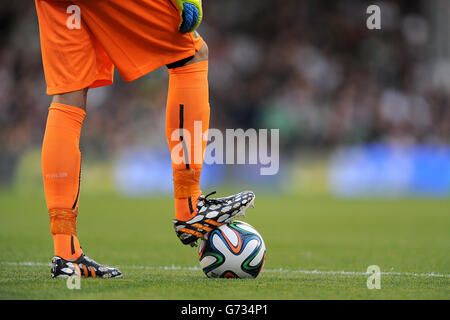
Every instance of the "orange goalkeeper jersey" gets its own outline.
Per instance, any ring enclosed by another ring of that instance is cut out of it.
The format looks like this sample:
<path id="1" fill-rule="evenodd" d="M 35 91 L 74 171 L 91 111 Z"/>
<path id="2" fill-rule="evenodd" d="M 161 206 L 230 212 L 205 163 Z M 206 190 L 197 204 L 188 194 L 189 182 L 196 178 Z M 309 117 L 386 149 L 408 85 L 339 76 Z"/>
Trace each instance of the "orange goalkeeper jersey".
<path id="1" fill-rule="evenodd" d="M 115 66 L 125 81 L 132 81 L 162 66 L 194 55 L 203 46 L 203 40 L 196 32 L 183 34 L 178 31 L 180 16 L 178 10 L 170 0 L 76 0 L 72 1 L 58 0 L 35 0 L 39 23 L 42 57 L 47 85 L 47 94 L 51 95 L 80 90 L 87 87 L 92 88 L 111 84 L 113 80 L 113 71 Z"/>

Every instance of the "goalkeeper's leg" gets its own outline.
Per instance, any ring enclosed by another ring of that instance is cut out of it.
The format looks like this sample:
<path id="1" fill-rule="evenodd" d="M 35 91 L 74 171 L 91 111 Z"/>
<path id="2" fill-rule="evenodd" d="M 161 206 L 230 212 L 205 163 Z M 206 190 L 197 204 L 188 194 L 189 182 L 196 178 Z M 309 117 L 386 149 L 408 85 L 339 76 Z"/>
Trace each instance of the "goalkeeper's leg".
<path id="1" fill-rule="evenodd" d="M 83 120 L 84 122 L 87 89 L 53 96 L 53 100 L 49 110 L 42 148 L 42 165 L 45 196 L 50 217 L 51 231 L 53 236 L 55 256 L 59 256 L 67 260 L 74 260 L 83 254 L 76 235 L 76 220 L 78 208 L 80 182 L 81 156 L 79 148 L 79 141 Z"/>
<path id="2" fill-rule="evenodd" d="M 168 65 L 169 71 L 169 85 L 166 112 L 166 135 L 172 155 L 172 160 L 175 202 L 175 219 L 188 220 L 194 213 L 190 208 L 195 207 L 197 198 L 202 194 L 199 185 L 203 159 L 203 152 L 207 142 L 201 141 L 196 142 L 201 149 L 199 154 L 200 159 L 194 160 L 194 121 L 201 125 L 201 134 L 209 128 L 209 118 L 210 114 L 208 80 L 208 50 L 205 42 L 201 49 L 192 57 Z M 179 153 L 175 154 L 181 144 L 184 149 Z M 175 160 L 173 156 L 180 156 L 184 159 Z"/>
<path id="3" fill-rule="evenodd" d="M 235 217 L 244 215 L 246 209 L 254 203 L 254 194 L 250 192 L 240 193 L 234 196 L 218 199 L 208 199 L 208 196 L 203 196 L 199 186 L 206 141 L 202 136 L 209 129 L 209 117 L 210 113 L 208 83 L 208 50 L 205 44 L 193 58 L 177 62 L 168 66 L 170 75 L 166 119 L 166 134 L 172 158 L 175 204 L 175 215 L 174 226 L 177 235 L 184 244 L 195 244 L 197 239 L 204 236 L 215 227 L 230 221 Z M 195 134 L 200 129 L 200 135 Z"/>
<path id="4" fill-rule="evenodd" d="M 64 94 L 55 95 L 49 110 L 42 148 L 42 165 L 45 195 L 50 219 L 50 230 L 53 237 L 55 261 L 60 261 L 59 267 L 52 266 L 52 276 L 56 277 L 69 275 L 76 272 L 66 266 L 72 266 L 71 262 L 76 262 L 81 266 L 89 264 L 90 273 L 78 271 L 78 275 L 89 276 L 116 277 L 121 275 L 119 271 L 112 268 L 106 269 L 98 268 L 99 264 L 79 263 L 79 261 L 91 261 L 85 258 L 77 237 L 76 228 L 76 222 L 78 211 L 79 196 L 81 175 L 81 153 L 79 149 L 79 142 L 82 125 L 86 112 L 85 112 L 87 89 L 77 91 Z M 74 271 L 67 274 L 62 271 Z"/>

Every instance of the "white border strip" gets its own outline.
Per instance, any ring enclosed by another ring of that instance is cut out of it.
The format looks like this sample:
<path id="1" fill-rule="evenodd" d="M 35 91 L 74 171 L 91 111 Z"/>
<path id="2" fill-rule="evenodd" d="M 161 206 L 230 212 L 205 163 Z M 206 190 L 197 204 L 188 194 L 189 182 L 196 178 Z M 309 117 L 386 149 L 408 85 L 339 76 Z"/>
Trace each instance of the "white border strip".
<path id="1" fill-rule="evenodd" d="M 301 274 L 324 275 L 334 275 L 357 276 L 365 276 L 372 275 L 372 273 L 365 272 L 343 271 L 332 271 L 310 270 L 292 270 L 279 268 L 281 269 L 263 269 L 262 273 L 288 273 Z M 190 267 L 186 267 L 173 265 L 169 266 L 144 266 L 132 265 L 128 266 L 122 265 L 117 268 L 132 269 L 157 270 L 172 271 L 199 271 L 202 269 L 196 266 Z M 429 277 L 450 278 L 450 274 L 445 274 L 432 272 L 426 273 L 402 272 L 381 272 L 381 275 L 401 276 L 420 277 Z M 19 266 L 32 266 L 39 267 L 44 266 L 49 267 L 52 263 L 32 262 L 0 262 L 0 265 Z"/>

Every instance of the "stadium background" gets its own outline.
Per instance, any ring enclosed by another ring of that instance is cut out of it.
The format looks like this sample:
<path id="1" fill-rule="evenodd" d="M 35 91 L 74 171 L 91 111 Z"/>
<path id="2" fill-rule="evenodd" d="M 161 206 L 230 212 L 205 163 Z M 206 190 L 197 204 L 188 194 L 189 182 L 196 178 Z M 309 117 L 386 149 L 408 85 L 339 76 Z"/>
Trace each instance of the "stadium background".
<path id="1" fill-rule="evenodd" d="M 210 49 L 210 78 L 212 117 L 211 126 L 215 128 L 280 128 L 281 168 L 278 177 L 259 177 L 257 169 L 240 166 L 218 166 L 209 170 L 218 182 L 238 183 L 242 172 L 250 171 L 255 173 L 251 180 L 253 184 L 273 186 L 274 181 L 290 190 L 334 192 L 342 195 L 367 194 L 423 194 L 447 196 L 450 192 L 450 110 L 449 106 L 450 72 L 448 25 L 445 15 L 449 9 L 448 1 L 388 1 L 380 3 L 382 14 L 382 30 L 367 30 L 365 20 L 368 1 L 301 2 L 285 1 L 247 1 L 244 13 L 238 1 L 210 2 L 205 3 L 205 20 L 199 31 L 207 41 Z M 109 164 L 109 182 L 117 189 L 132 194 L 138 189 L 140 193 L 171 192 L 171 181 L 161 183 L 170 169 L 166 164 L 168 155 L 164 135 L 164 118 L 168 73 L 162 68 L 136 82 L 124 84 L 117 74 L 114 85 L 90 91 L 88 103 L 88 114 L 81 141 L 85 173 L 91 164 Z M 0 22 L 2 31 L 0 49 L 0 165 L 0 184 L 8 188 L 17 183 L 17 179 L 32 175 L 24 161 L 34 163 L 37 149 L 41 144 L 50 97 L 44 95 L 45 85 L 41 62 L 36 15 L 32 1 L 2 3 Z M 203 185 L 208 187 L 212 180 L 205 176 Z M 150 167 L 149 162 L 159 163 Z"/>
<path id="2" fill-rule="evenodd" d="M 88 110 L 80 145 L 83 155 L 79 228 L 80 238 L 89 255 L 101 262 L 120 266 L 127 276 L 124 282 L 83 282 L 80 293 L 69 292 L 63 285 L 49 280 L 48 265 L 52 250 L 42 185 L 40 151 L 50 97 L 46 96 L 39 44 L 37 20 L 33 1 L 0 1 L 0 298 L 186 298 L 215 299 L 382 298 L 449 298 L 449 287 L 450 104 L 450 46 L 449 31 L 450 0 L 361 1 L 345 0 L 334 1 L 256 0 L 240 0 L 213 1 L 204 1 L 204 19 L 199 31 L 208 43 L 210 56 L 211 127 L 220 128 L 280 128 L 280 173 L 274 176 L 259 176 L 259 166 L 239 165 L 207 165 L 203 173 L 202 188 L 205 192 L 216 190 L 223 196 L 237 187 L 255 189 L 258 197 L 255 209 L 248 213 L 246 220 L 261 232 L 268 248 L 268 259 L 260 279 L 253 283 L 206 282 L 192 252 L 179 244 L 170 225 L 173 207 L 170 164 L 164 131 L 164 119 L 168 76 L 165 67 L 132 83 L 124 83 L 117 73 L 113 86 L 91 90 L 88 97 Z M 384 273 L 380 292 L 367 290 L 364 273 L 369 264 L 379 264 Z M 381 30 L 368 30 L 366 8 L 374 3 L 381 7 Z"/>

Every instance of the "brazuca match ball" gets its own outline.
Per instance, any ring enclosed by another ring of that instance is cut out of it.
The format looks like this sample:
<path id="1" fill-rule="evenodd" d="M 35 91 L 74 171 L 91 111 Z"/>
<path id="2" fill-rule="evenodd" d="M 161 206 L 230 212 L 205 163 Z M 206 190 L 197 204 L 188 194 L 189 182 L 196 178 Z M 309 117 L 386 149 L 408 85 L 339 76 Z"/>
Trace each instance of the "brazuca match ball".
<path id="1" fill-rule="evenodd" d="M 256 229 L 250 225 L 241 221 L 235 221 L 229 224 L 225 224 L 210 232 L 207 240 L 202 240 L 199 247 L 199 257 L 200 265 L 207 277 L 214 278 L 256 278 L 262 269 L 266 256 L 266 248 L 263 239 Z"/>

